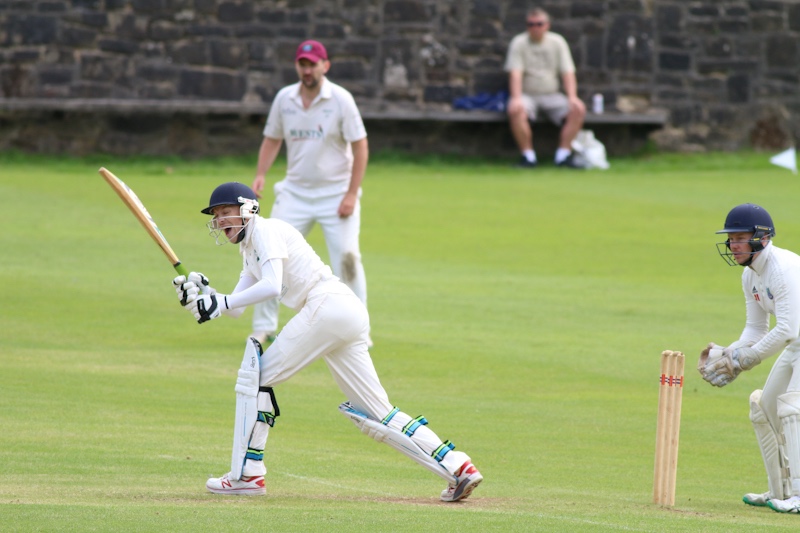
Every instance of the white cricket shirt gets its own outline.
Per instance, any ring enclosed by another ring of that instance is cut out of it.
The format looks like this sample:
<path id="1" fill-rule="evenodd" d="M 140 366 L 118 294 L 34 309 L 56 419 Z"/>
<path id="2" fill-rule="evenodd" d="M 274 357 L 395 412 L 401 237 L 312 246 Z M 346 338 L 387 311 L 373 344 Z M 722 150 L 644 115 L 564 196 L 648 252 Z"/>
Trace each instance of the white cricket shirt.
<path id="1" fill-rule="evenodd" d="M 240 252 L 243 257 L 243 274 L 261 282 L 263 265 L 271 259 L 280 259 L 282 263 L 282 273 L 280 301 L 285 305 L 297 311 L 305 304 L 308 293 L 321 281 L 334 279 L 330 267 L 324 264 L 299 231 L 286 222 L 276 219 L 257 216 L 252 219 L 255 224 L 248 228 L 245 239 L 240 243 Z"/>
<path id="2" fill-rule="evenodd" d="M 800 256 L 788 250 L 776 247 L 770 242 L 752 263 L 742 274 L 742 284 L 746 302 L 746 324 L 741 336 L 740 341 L 756 342 L 753 346 L 762 360 L 774 354 L 792 344 L 794 349 L 800 348 L 798 337 L 800 333 Z M 769 330 L 769 314 L 775 315 L 776 320 L 775 327 Z"/>
<path id="3" fill-rule="evenodd" d="M 367 136 L 363 121 L 353 97 L 346 89 L 323 78 L 320 93 L 308 109 L 303 108 L 299 82 L 283 88 L 276 96 L 271 107 L 263 133 L 265 137 L 284 140 L 287 150 L 287 174 L 281 186 L 302 197 L 313 198 L 342 194 L 348 190 L 351 178 L 353 156 L 350 143 L 363 139 Z"/>

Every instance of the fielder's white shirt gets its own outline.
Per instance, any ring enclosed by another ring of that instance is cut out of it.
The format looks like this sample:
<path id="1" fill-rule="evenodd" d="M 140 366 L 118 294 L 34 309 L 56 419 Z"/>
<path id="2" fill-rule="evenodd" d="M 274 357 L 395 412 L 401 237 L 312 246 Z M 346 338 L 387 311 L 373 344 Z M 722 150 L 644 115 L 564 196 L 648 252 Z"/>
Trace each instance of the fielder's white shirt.
<path id="1" fill-rule="evenodd" d="M 796 350 L 800 349 L 800 276 L 800 256 L 788 250 L 776 247 L 770 242 L 749 267 L 745 268 L 741 278 L 746 304 L 746 324 L 739 341 L 745 343 L 756 342 L 753 346 L 762 360 L 782 350 L 790 345 Z M 769 315 L 774 315 L 776 319 L 775 328 L 769 329 Z"/>
<path id="2" fill-rule="evenodd" d="M 300 82 L 283 88 L 276 96 L 271 107 L 263 133 L 265 137 L 284 140 L 287 150 L 287 176 L 280 185 L 293 193 L 306 198 L 317 198 L 342 194 L 348 190 L 351 178 L 353 159 L 351 143 L 366 138 L 367 134 L 360 114 L 353 97 L 347 90 L 323 77 L 320 92 L 308 109 L 304 109 L 300 92 Z"/>
<path id="3" fill-rule="evenodd" d="M 287 223 L 278 219 L 256 216 L 248 224 L 246 237 L 240 244 L 240 253 L 243 258 L 243 269 L 240 282 L 234 294 L 234 298 L 245 295 L 243 289 L 252 292 L 258 290 L 268 291 L 270 287 L 260 287 L 262 280 L 270 279 L 272 271 L 277 274 L 281 284 L 279 298 L 281 302 L 296 311 L 303 307 L 310 291 L 321 281 L 335 279 L 329 266 L 325 265 L 304 238 L 301 233 Z M 233 302 L 231 307 L 240 306 L 239 302 Z M 280 261 L 277 266 L 271 259 Z M 274 297 L 277 289 L 268 296 Z"/>

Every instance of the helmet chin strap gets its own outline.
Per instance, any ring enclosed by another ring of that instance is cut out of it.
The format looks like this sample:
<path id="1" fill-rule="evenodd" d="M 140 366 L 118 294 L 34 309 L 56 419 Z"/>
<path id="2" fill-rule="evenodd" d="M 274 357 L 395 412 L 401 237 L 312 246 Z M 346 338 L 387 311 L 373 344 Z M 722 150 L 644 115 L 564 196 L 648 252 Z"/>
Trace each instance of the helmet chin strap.
<path id="1" fill-rule="evenodd" d="M 235 244 L 238 244 L 245 238 L 246 234 L 246 230 L 249 223 L 251 219 L 249 219 L 245 221 L 241 229 L 235 238 L 235 240 L 231 241 Z"/>

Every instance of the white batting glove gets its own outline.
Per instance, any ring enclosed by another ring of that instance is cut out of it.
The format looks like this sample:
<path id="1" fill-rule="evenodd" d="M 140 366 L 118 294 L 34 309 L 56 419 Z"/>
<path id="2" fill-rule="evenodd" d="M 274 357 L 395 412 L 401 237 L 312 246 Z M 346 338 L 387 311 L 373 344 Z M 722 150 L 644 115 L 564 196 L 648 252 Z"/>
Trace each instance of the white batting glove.
<path id="1" fill-rule="evenodd" d="M 214 288 L 210 287 L 209 280 L 204 274 L 196 272 L 191 272 L 188 277 L 188 281 L 193 283 L 200 289 L 200 294 L 216 294 L 216 290 Z"/>
<path id="2" fill-rule="evenodd" d="M 197 298 L 201 291 L 195 282 L 187 280 L 186 276 L 181 275 L 173 279 L 173 285 L 178 295 L 181 306 L 186 307 Z"/>
<path id="3" fill-rule="evenodd" d="M 186 307 L 192 313 L 199 324 L 217 318 L 221 315 L 223 310 L 229 309 L 225 295 L 217 294 L 201 294 Z"/>

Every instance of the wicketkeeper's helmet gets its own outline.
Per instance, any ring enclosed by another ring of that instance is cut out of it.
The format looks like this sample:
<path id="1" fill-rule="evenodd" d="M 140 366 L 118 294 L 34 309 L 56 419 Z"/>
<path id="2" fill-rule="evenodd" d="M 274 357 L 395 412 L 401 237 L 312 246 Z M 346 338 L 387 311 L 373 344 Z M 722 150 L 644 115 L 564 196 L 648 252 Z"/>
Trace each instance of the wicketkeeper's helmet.
<path id="1" fill-rule="evenodd" d="M 776 232 L 771 216 L 763 207 L 749 203 L 735 206 L 727 215 L 723 229 L 716 232 L 718 234 L 741 233 L 752 233 L 753 235 L 749 242 L 752 251 L 752 255 L 763 250 L 765 245 L 760 240 L 766 236 L 771 237 L 775 236 Z M 729 264 L 734 265 L 740 264 L 733 259 L 730 250 L 729 239 L 722 243 L 717 243 L 718 251 Z M 750 265 L 749 261 L 742 266 Z"/>

